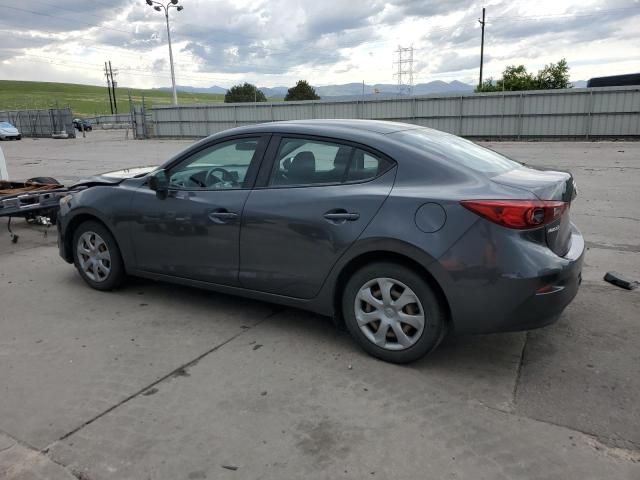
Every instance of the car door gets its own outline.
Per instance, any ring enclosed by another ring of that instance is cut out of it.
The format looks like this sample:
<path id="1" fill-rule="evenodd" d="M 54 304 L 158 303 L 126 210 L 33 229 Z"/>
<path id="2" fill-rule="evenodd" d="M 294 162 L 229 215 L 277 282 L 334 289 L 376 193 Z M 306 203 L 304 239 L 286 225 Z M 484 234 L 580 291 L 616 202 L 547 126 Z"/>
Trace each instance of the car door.
<path id="1" fill-rule="evenodd" d="M 247 288 L 299 298 L 312 298 L 317 294 L 335 262 L 358 237 L 379 209 L 391 190 L 395 176 L 395 163 L 381 155 L 359 146 L 339 141 L 300 136 L 274 136 L 256 186 L 249 196 L 243 213 L 240 248 L 240 284 Z"/>
<path id="2" fill-rule="evenodd" d="M 169 192 L 161 196 L 144 184 L 135 192 L 131 206 L 134 219 L 131 230 L 131 240 L 134 247 L 137 268 L 144 271 L 227 285 L 238 285 L 240 221 L 244 205 L 253 183 L 268 140 L 268 136 L 253 136 L 226 140 L 211 144 L 191 153 L 167 169 Z"/>

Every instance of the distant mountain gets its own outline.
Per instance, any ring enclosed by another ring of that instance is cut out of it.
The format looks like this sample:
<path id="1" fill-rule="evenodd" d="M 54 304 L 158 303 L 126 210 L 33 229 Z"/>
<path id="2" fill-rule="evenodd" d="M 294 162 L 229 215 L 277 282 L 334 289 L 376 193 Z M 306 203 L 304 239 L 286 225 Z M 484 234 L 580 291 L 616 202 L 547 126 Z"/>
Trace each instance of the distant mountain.
<path id="1" fill-rule="evenodd" d="M 288 87 L 282 86 L 278 86 L 274 87 L 260 87 L 259 89 L 264 93 L 267 98 L 280 97 L 284 98 L 288 91 Z"/>
<path id="2" fill-rule="evenodd" d="M 413 85 L 412 95 L 416 95 L 469 93 L 475 90 L 473 86 L 458 81 L 446 82 L 437 80 L 430 82 Z M 361 98 L 363 94 L 363 83 L 348 83 L 347 84 L 329 85 L 315 87 L 317 93 L 324 99 L 338 99 Z M 394 84 L 364 84 L 364 97 L 388 98 L 398 96 L 398 86 Z M 213 86 L 208 88 L 187 86 L 177 86 L 178 91 L 193 93 L 224 94 L 228 90 L 219 86 Z M 259 87 L 267 98 L 284 98 L 288 89 L 285 85 L 274 87 Z M 171 88 L 165 87 L 157 89 L 165 91 L 171 90 Z"/>
<path id="3" fill-rule="evenodd" d="M 571 83 L 573 87 L 574 88 L 586 88 L 587 82 L 588 81 L 581 80 L 572 82 Z"/>
<path id="4" fill-rule="evenodd" d="M 228 89 L 221 87 L 217 86 L 207 87 L 199 87 L 185 86 L 177 85 L 176 90 L 180 92 L 192 93 L 215 94 L 225 94 Z M 170 91 L 173 89 L 170 87 L 161 87 L 154 90 Z"/>
<path id="5" fill-rule="evenodd" d="M 453 81 L 449 83 L 442 81 L 434 81 L 430 82 L 417 84 L 413 86 L 412 95 L 446 94 L 448 93 L 455 94 L 473 91 L 474 87 L 458 81 Z M 347 83 L 349 84 L 321 86 L 315 88 L 318 94 L 322 97 L 354 97 L 363 95 L 363 87 L 362 83 Z M 398 94 L 398 84 L 376 84 L 372 85 L 364 84 L 364 96 L 374 95 L 383 97 L 394 96 Z"/>

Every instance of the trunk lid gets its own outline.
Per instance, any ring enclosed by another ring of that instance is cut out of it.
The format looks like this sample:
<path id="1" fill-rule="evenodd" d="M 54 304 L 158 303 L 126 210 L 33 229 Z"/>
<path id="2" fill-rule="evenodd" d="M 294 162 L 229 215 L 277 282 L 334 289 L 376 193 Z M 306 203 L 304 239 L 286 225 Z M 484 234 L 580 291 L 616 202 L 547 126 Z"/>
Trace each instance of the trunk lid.
<path id="1" fill-rule="evenodd" d="M 562 215 L 558 218 L 544 226 L 547 244 L 552 251 L 560 256 L 564 256 L 570 248 L 571 229 L 570 220 L 570 204 L 578 193 L 571 173 L 551 170 L 539 170 L 526 167 L 511 170 L 496 176 L 491 179 L 497 183 L 530 191 L 540 200 L 559 201 L 565 202 L 567 206 Z"/>

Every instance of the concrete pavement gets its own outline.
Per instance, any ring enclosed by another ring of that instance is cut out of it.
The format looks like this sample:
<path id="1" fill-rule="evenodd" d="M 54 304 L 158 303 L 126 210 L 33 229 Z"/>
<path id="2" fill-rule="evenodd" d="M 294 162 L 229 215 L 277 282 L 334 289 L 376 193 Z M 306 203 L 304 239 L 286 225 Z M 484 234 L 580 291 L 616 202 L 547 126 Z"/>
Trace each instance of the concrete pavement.
<path id="1" fill-rule="evenodd" d="M 16 245 L 0 235 L 0 478 L 94 479 L 311 478 L 495 478 L 635 479 L 640 477 L 640 352 L 640 295 L 604 283 L 601 276 L 612 267 L 640 279 L 640 221 L 636 212 L 640 197 L 640 144 L 631 142 L 541 143 L 496 143 L 489 146 L 532 164 L 570 169 L 578 180 L 579 196 L 571 212 L 589 244 L 581 292 L 556 325 L 532 332 L 448 339 L 433 355 L 409 367 L 386 364 L 361 353 L 345 332 L 337 331 L 329 320 L 293 309 L 143 280 L 132 280 L 125 288 L 107 294 L 93 291 L 57 256 L 54 232 L 16 222 L 14 229 L 22 236 Z M 47 175 L 68 181 L 93 172 L 159 162 L 189 142 L 122 140 L 122 132 L 94 132 L 86 138 L 67 141 L 27 139 L 3 144 L 12 178 Z"/>

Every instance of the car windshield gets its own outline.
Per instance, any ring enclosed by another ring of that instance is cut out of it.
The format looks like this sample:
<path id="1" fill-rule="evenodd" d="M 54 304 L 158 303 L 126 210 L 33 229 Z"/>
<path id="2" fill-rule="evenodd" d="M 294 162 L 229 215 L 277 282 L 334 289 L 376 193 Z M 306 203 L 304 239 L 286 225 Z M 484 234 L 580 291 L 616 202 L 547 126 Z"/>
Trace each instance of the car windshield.
<path id="1" fill-rule="evenodd" d="M 425 152 L 449 159 L 473 170 L 489 175 L 495 175 L 521 167 L 521 164 L 496 152 L 454 135 L 430 129 L 413 129 L 393 133 L 389 135 L 413 147 Z"/>
<path id="2" fill-rule="evenodd" d="M 0 128 L 13 128 L 15 127 L 11 124 L 7 122 L 0 122 Z"/>

